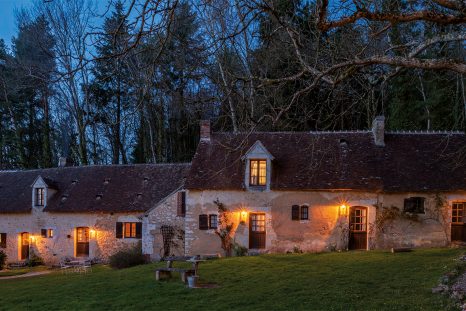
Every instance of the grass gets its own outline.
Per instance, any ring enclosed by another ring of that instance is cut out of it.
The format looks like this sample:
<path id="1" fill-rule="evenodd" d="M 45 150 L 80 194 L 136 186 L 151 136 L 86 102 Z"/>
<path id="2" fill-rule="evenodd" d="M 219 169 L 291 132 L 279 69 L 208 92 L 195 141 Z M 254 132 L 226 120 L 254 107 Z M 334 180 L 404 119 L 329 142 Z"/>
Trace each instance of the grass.
<path id="1" fill-rule="evenodd" d="M 457 264 L 456 260 L 464 250 L 458 249 L 426 249 L 394 254 L 380 251 L 312 254 L 268 255 L 253 257 L 230 258 L 206 262 L 199 265 L 202 280 L 219 284 L 220 288 L 206 289 L 187 289 L 177 276 L 168 281 L 156 282 L 154 276 L 155 263 L 122 270 L 113 270 L 106 266 L 97 266 L 91 274 L 83 275 L 53 273 L 28 279 L 0 280 L 0 310 L 111 310 L 115 309 L 130 310 L 265 310 L 453 310 L 446 296 L 431 294 L 431 288 L 437 284 L 440 276 L 449 271 Z"/>

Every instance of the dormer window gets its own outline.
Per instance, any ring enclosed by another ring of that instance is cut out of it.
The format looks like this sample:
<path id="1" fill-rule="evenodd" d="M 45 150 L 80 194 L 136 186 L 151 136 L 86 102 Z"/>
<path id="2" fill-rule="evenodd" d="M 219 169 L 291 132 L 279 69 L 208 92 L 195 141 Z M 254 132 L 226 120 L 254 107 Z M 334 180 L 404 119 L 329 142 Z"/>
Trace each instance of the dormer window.
<path id="1" fill-rule="evenodd" d="M 267 162 L 264 158 L 264 160 L 252 159 L 254 160 L 250 160 L 250 183 L 249 181 L 250 186 L 266 186 L 267 178 L 266 173 L 267 175 Z"/>
<path id="2" fill-rule="evenodd" d="M 270 191 L 271 186 L 272 166 L 272 162 L 274 159 L 273 155 L 269 152 L 263 144 L 258 140 L 252 145 L 242 158 L 244 161 L 245 172 L 244 173 L 244 185 L 248 191 Z"/>
<path id="3" fill-rule="evenodd" d="M 38 206 L 44 206 L 45 200 L 45 188 L 36 188 L 35 191 L 35 205 Z"/>

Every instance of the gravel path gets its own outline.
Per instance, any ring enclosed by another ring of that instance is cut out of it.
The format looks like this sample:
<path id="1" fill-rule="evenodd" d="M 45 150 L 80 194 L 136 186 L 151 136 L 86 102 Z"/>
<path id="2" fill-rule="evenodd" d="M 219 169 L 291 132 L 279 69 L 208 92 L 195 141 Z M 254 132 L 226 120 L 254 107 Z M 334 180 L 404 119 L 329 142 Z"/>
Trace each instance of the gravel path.
<path id="1" fill-rule="evenodd" d="M 9 279 L 23 278 L 27 277 L 31 277 L 35 276 L 48 274 L 52 272 L 47 270 L 45 271 L 31 272 L 19 275 L 12 276 L 0 277 L 0 280 Z"/>

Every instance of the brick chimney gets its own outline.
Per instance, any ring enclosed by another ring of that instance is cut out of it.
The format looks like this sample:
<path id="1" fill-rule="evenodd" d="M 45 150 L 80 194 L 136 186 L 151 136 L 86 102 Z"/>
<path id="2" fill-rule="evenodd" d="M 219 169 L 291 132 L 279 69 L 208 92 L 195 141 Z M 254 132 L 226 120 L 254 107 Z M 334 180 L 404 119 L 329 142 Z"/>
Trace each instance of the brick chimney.
<path id="1" fill-rule="evenodd" d="M 201 120 L 200 123 L 200 140 L 203 141 L 210 141 L 211 135 L 211 125 L 210 120 Z"/>
<path id="2" fill-rule="evenodd" d="M 385 146 L 384 139 L 384 135 L 385 129 L 384 131 L 385 124 L 385 120 L 384 116 L 377 116 L 374 120 L 372 126 L 372 131 L 374 139 L 374 142 L 376 146 L 381 146 L 381 147 Z"/>
<path id="3" fill-rule="evenodd" d="M 74 164 L 72 160 L 70 158 L 66 157 L 59 157 L 58 167 L 66 167 L 73 166 Z"/>

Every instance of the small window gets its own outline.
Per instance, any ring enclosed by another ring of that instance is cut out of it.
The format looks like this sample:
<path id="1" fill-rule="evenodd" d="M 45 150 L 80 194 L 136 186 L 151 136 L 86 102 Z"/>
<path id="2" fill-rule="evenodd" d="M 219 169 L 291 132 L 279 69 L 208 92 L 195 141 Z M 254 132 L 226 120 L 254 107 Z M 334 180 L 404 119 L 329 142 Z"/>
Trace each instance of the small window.
<path id="1" fill-rule="evenodd" d="M 7 246 L 7 234 L 5 233 L 0 233 L 0 248 L 6 248 Z"/>
<path id="2" fill-rule="evenodd" d="M 466 203 L 464 202 L 456 202 L 452 204 L 452 223 L 459 224 L 464 224 L 463 219 Z"/>
<path id="3" fill-rule="evenodd" d="M 53 229 L 41 229 L 41 237 L 44 238 L 53 238 Z"/>
<path id="4" fill-rule="evenodd" d="M 202 215 L 199 215 L 199 229 L 202 230 L 207 230 L 209 227 L 209 223 L 208 215 L 204 214 L 200 214 Z"/>
<path id="5" fill-rule="evenodd" d="M 36 188 L 35 191 L 35 205 L 38 206 L 44 206 L 44 201 L 45 189 L 43 188 Z"/>
<path id="6" fill-rule="evenodd" d="M 187 192 L 181 191 L 177 193 L 177 216 L 184 217 L 186 213 L 186 193 Z"/>
<path id="7" fill-rule="evenodd" d="M 298 206 L 300 205 L 293 205 L 292 208 L 292 220 L 308 220 L 309 218 L 309 207 L 306 205 Z"/>
<path id="8" fill-rule="evenodd" d="M 422 214 L 424 213 L 424 206 L 425 198 L 421 197 L 411 197 L 404 200 L 404 210 L 403 210 L 405 213 Z"/>
<path id="9" fill-rule="evenodd" d="M 250 186 L 265 186 L 266 184 L 266 175 L 267 167 L 266 160 L 250 160 Z"/>
<path id="10" fill-rule="evenodd" d="M 116 238 L 136 238 L 140 239 L 142 236 L 142 223 L 138 222 L 117 222 L 116 225 Z"/>
<path id="11" fill-rule="evenodd" d="M 209 229 L 217 229 L 218 223 L 217 215 L 215 214 L 210 214 L 209 217 Z"/>
<path id="12" fill-rule="evenodd" d="M 302 207 L 301 205 L 301 210 L 300 217 L 301 215 L 301 220 L 308 220 L 309 218 L 309 213 L 308 215 L 309 210 L 308 206 L 303 205 Z"/>

